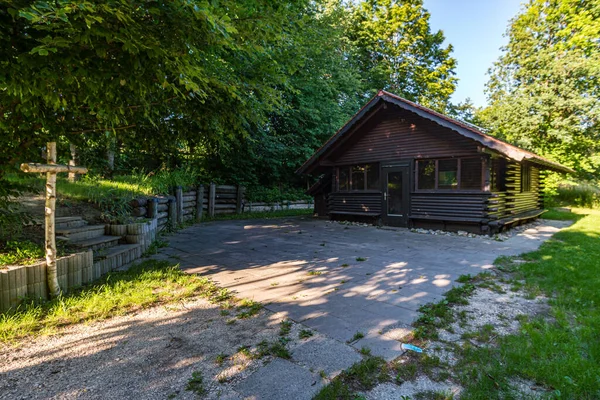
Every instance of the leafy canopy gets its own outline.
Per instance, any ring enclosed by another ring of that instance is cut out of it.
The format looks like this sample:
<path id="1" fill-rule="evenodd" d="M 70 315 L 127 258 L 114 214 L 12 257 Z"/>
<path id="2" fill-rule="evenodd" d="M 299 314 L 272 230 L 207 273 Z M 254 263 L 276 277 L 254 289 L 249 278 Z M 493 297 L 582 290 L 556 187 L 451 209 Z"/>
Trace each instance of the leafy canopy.
<path id="1" fill-rule="evenodd" d="M 504 49 L 504 53 L 494 65 L 487 88 L 491 105 L 477 117 L 495 134 L 519 145 L 575 168 L 584 176 L 600 176 L 600 105 L 598 101 L 600 94 L 600 3 L 596 1 L 578 0 L 531 0 L 519 15 L 513 19 L 508 31 L 509 43 Z"/>

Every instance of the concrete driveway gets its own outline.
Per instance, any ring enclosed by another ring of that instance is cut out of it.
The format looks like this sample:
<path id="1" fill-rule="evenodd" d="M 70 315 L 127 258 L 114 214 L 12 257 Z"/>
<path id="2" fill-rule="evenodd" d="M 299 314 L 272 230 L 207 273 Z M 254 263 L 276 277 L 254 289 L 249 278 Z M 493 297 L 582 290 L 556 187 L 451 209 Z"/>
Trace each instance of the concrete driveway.
<path id="1" fill-rule="evenodd" d="M 244 221 L 210 222 L 187 229 L 169 238 L 170 246 L 160 253 L 176 258 L 186 271 L 209 276 L 222 286 L 236 291 L 240 297 L 250 298 L 265 304 L 267 309 L 314 329 L 327 336 L 342 343 L 350 342 L 358 331 L 365 337 L 350 344 L 357 349 L 368 346 L 373 354 L 392 359 L 401 353 L 400 340 L 408 333 L 421 305 L 437 300 L 455 284 L 455 280 L 462 274 L 475 275 L 492 266 L 493 261 L 500 255 L 516 255 L 538 248 L 541 243 L 568 223 L 556 221 L 546 221 L 503 242 L 481 237 L 442 236 L 415 233 L 405 229 L 382 229 L 371 226 L 351 226 L 306 217 L 302 218 Z"/>

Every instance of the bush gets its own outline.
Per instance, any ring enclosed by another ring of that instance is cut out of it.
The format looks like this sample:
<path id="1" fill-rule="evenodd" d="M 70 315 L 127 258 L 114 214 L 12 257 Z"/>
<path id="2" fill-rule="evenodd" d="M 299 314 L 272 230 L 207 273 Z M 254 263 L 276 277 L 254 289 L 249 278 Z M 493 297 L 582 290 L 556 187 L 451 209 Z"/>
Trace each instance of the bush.
<path id="1" fill-rule="evenodd" d="M 245 197 L 247 201 L 258 202 L 263 202 L 272 204 L 287 201 L 306 200 L 310 200 L 311 196 L 305 194 L 305 190 L 300 188 L 284 187 L 280 188 L 276 187 L 269 188 L 260 186 L 250 186 L 252 187 L 247 187 Z"/>
<path id="2" fill-rule="evenodd" d="M 600 188 L 598 183 L 583 181 L 566 181 L 562 180 L 557 176 L 550 176 L 546 181 L 545 193 L 547 206 L 555 206 L 564 205 L 593 208 L 600 206 Z"/>

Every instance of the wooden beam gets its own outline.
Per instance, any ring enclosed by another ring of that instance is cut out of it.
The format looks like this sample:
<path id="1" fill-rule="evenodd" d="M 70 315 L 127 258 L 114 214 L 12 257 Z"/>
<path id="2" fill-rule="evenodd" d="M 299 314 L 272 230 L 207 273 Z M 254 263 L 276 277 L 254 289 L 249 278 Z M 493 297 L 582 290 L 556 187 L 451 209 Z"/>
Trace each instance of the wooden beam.
<path id="1" fill-rule="evenodd" d="M 61 289 L 58 280 L 56 255 L 57 251 L 55 236 L 55 215 L 56 193 L 56 173 L 46 170 L 47 176 L 45 210 L 45 251 L 47 267 L 47 280 L 48 286 L 51 296 L 56 297 L 61 295 Z M 47 162 L 51 164 L 46 167 L 55 166 L 57 157 L 56 146 L 56 142 L 49 142 L 47 145 Z"/>
<path id="2" fill-rule="evenodd" d="M 78 173 L 83 174 L 88 172 L 88 169 L 84 167 L 80 167 L 65 165 L 48 164 L 32 163 L 23 163 L 20 167 L 21 170 L 28 173 L 53 173 L 53 174 L 65 172 L 74 173 Z"/>

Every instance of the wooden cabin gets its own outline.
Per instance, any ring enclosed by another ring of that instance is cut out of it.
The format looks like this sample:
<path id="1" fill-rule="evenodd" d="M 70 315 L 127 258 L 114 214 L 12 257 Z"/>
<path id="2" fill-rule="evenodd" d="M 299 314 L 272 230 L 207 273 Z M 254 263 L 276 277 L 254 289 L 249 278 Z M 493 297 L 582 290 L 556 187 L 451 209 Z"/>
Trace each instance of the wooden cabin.
<path id="1" fill-rule="evenodd" d="M 542 192 L 544 171 L 571 173 L 571 169 L 488 135 L 475 126 L 456 120 L 382 90 L 298 169 L 298 173 L 321 177 L 308 191 L 315 199 L 315 212 L 320 216 L 327 216 L 332 219 L 357 220 L 393 226 L 451 230 L 464 230 L 476 233 L 494 233 L 513 225 L 536 218 L 544 211 Z"/>

